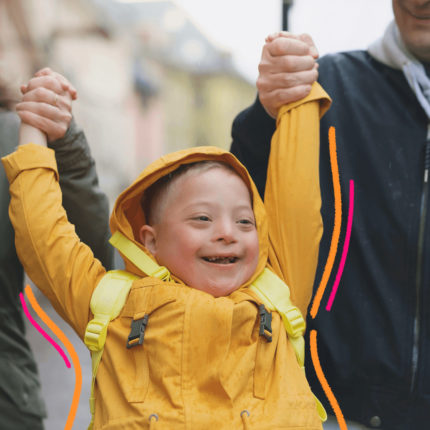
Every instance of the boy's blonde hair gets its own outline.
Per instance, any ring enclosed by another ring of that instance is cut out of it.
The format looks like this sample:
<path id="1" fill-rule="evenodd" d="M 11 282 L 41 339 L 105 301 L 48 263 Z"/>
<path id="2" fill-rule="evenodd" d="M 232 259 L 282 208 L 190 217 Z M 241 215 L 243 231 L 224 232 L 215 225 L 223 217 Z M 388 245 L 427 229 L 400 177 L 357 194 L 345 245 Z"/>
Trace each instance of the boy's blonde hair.
<path id="1" fill-rule="evenodd" d="M 142 196 L 141 203 L 142 210 L 144 211 L 146 222 L 149 225 L 153 225 L 160 222 L 163 209 L 163 204 L 169 191 L 172 187 L 179 179 L 191 174 L 203 173 L 214 168 L 220 168 L 226 170 L 239 176 L 237 172 L 229 164 L 219 161 L 206 160 L 187 164 L 183 164 L 173 171 L 159 179 L 146 190 Z"/>

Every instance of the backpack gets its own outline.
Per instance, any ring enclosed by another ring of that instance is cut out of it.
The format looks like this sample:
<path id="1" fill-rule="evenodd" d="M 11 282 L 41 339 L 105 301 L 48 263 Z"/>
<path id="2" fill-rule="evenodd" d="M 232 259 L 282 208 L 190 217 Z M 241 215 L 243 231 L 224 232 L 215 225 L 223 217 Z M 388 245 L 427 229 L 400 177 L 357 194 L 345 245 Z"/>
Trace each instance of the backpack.
<path id="1" fill-rule="evenodd" d="M 140 277 L 122 270 L 113 270 L 106 273 L 94 290 L 90 303 L 90 307 L 94 317 L 87 326 L 84 338 L 84 342 L 91 352 L 92 362 L 92 383 L 90 399 L 90 409 L 92 417 L 88 430 L 92 430 L 94 421 L 95 401 L 94 386 L 98 368 L 102 357 L 109 323 L 119 315 L 126 301 L 133 282 Z M 271 314 L 265 310 L 276 311 L 280 314 L 289 339 L 294 349 L 299 366 L 304 370 L 304 340 L 305 322 L 299 309 L 292 304 L 290 298 L 290 292 L 288 286 L 273 272 L 268 268 L 266 268 L 248 288 L 264 303 L 260 307 L 260 334 L 270 341 L 271 330 L 270 326 Z M 172 281 L 168 269 L 155 263 L 145 252 L 118 231 L 110 238 L 110 243 L 146 274 L 164 281 Z M 327 417 L 326 411 L 319 400 L 315 397 L 318 414 L 323 422 Z M 132 331 L 128 343 L 138 340 L 145 325 L 140 325 L 136 332 Z"/>

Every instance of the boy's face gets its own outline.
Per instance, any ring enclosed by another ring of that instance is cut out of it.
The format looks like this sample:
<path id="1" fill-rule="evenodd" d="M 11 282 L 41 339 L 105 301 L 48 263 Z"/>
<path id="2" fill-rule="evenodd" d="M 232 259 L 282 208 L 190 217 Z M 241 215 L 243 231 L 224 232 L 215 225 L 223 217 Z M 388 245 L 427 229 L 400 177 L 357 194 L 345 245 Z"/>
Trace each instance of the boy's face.
<path id="1" fill-rule="evenodd" d="M 177 179 L 167 191 L 159 223 L 152 226 L 146 225 L 142 227 L 140 237 L 143 244 L 156 258 L 159 264 L 165 266 L 176 276 L 190 286 L 208 293 L 216 297 L 228 295 L 247 281 L 252 275 L 257 267 L 259 251 L 258 237 L 248 188 L 240 177 L 226 169 L 217 167 L 201 172 L 191 172 Z"/>

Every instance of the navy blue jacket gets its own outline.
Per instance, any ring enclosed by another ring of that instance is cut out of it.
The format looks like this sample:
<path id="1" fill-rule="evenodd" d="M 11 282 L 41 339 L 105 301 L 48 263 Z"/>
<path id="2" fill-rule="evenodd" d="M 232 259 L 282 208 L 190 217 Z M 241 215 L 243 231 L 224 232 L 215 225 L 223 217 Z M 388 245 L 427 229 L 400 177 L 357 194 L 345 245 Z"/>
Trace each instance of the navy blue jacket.
<path id="1" fill-rule="evenodd" d="M 335 126 L 342 198 L 342 232 L 335 264 L 316 319 L 308 318 L 308 329 L 316 329 L 318 333 L 318 351 L 324 372 L 346 418 L 361 422 L 367 426 L 389 430 L 412 430 L 430 427 L 430 237 L 429 212 L 425 209 L 428 191 L 424 183 L 424 164 L 428 120 L 402 73 L 376 61 L 362 50 L 325 56 L 320 60 L 319 81 L 333 99 L 333 104 L 321 121 L 320 175 L 324 229 L 314 290 L 318 287 L 327 258 L 334 224 L 334 203 L 328 141 L 328 128 Z M 238 115 L 233 124 L 231 151 L 246 165 L 263 195 L 271 136 L 275 129 L 275 121 L 267 115 L 257 99 L 255 104 Z M 354 216 L 349 252 L 337 295 L 330 312 L 324 310 L 338 267 L 346 230 L 350 180 L 355 182 Z M 307 374 L 313 389 L 321 400 L 325 400 L 307 353 Z M 430 161 L 430 142 L 427 148 Z"/>

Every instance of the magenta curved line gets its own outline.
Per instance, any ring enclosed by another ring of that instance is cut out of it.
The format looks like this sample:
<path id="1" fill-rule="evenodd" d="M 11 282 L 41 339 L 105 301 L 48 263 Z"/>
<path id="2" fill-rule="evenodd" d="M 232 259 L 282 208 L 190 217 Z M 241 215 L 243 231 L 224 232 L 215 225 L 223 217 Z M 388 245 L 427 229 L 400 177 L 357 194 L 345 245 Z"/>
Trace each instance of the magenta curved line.
<path id="1" fill-rule="evenodd" d="M 23 308 L 25 314 L 34 327 L 40 332 L 45 339 L 53 345 L 53 346 L 63 358 L 67 367 L 68 368 L 72 367 L 67 357 L 64 352 L 58 344 L 47 334 L 33 318 L 30 313 L 25 302 L 23 293 L 21 291 L 20 296 L 20 298 Z"/>
<path id="2" fill-rule="evenodd" d="M 348 217 L 346 234 L 341 259 L 332 290 L 330 294 L 328 302 L 326 308 L 327 311 L 330 311 L 337 292 L 341 277 L 343 273 L 344 268 L 349 247 L 350 240 L 352 227 L 354 207 L 354 181 L 350 179 L 349 202 Z"/>

